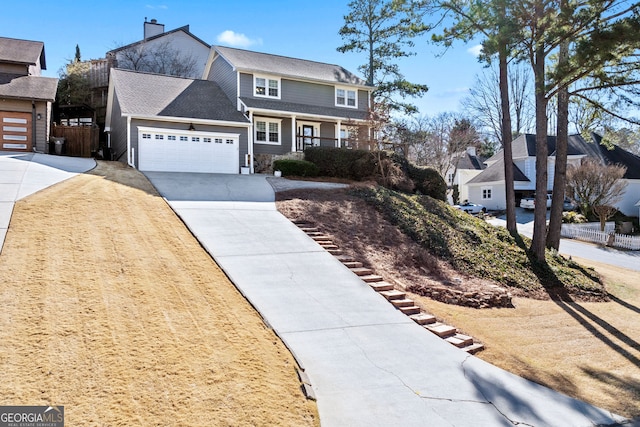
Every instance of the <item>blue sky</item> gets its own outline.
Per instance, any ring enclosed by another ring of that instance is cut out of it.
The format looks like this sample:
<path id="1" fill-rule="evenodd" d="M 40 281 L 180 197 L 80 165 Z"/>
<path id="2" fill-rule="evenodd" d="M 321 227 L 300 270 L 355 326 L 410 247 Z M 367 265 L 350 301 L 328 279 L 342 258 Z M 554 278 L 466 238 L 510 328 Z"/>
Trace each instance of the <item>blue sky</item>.
<path id="1" fill-rule="evenodd" d="M 343 17 L 348 11 L 348 0 L 298 1 L 284 0 L 262 1 L 249 0 L 239 1 L 194 0 L 140 1 L 136 0 L 88 2 L 62 0 L 58 1 L 17 1 L 5 2 L 0 19 L 0 36 L 41 41 L 45 43 L 47 65 L 46 76 L 57 77 L 59 69 L 74 56 L 76 43 L 80 46 L 82 59 L 104 58 L 105 52 L 117 46 L 140 40 L 143 36 L 143 21 L 156 18 L 169 31 L 188 24 L 193 34 L 210 44 L 218 44 L 341 65 L 354 72 L 365 60 L 361 54 L 336 52 L 342 41 L 337 31 L 343 24 Z M 482 68 L 473 53 L 474 46 L 461 44 L 450 49 L 441 57 L 442 48 L 429 43 L 426 37 L 415 42 L 417 55 L 400 63 L 401 70 L 410 81 L 429 85 L 428 95 L 414 101 L 422 114 L 434 115 L 440 112 L 458 110 L 460 99 L 465 96 L 476 75 Z"/>

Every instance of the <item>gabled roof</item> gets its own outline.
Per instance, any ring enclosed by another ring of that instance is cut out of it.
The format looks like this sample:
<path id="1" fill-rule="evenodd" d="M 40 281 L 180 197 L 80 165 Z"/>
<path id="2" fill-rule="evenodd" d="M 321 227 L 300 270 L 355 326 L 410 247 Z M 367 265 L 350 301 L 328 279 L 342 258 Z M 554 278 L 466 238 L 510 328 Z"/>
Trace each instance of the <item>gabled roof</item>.
<path id="1" fill-rule="evenodd" d="M 114 54 L 120 51 L 128 49 L 132 47 L 170 35 L 177 32 L 183 32 L 207 48 L 210 48 L 211 46 L 193 34 L 189 30 L 189 25 L 185 25 L 187 26 L 180 27 L 173 30 L 167 31 L 157 35 L 146 38 L 112 50 L 108 51 L 106 56 L 109 56 L 109 54 Z"/>
<path id="2" fill-rule="evenodd" d="M 24 99 L 28 100 L 55 101 L 57 89 L 58 79 L 38 76 L 30 76 L 2 73 L 0 73 L 0 98 Z"/>
<path id="3" fill-rule="evenodd" d="M 162 75 L 136 72 L 127 70 L 113 69 L 111 73 L 111 81 L 123 115 L 138 116 L 154 116 L 187 118 L 245 123 L 250 122 L 243 114 L 239 112 L 215 82 Z"/>
<path id="4" fill-rule="evenodd" d="M 41 69 L 46 69 L 44 42 L 15 39 L 0 37 L 0 62 L 16 64 L 35 65 L 39 59 Z"/>
<path id="5" fill-rule="evenodd" d="M 349 71 L 338 65 L 324 63 L 251 51 L 214 45 L 214 50 L 238 71 L 253 73 L 262 73 L 285 77 L 338 84 L 361 86 L 370 89 L 366 82 Z"/>
<path id="6" fill-rule="evenodd" d="M 466 152 L 460 156 L 457 161 L 456 164 L 457 169 L 468 170 L 482 170 L 486 168 L 486 166 L 483 159 L 480 157 L 472 155 Z"/>
<path id="7" fill-rule="evenodd" d="M 295 103 L 248 97 L 241 97 L 240 100 L 250 109 L 264 109 L 272 111 L 279 111 L 307 115 L 331 117 L 340 119 L 355 120 L 367 120 L 367 112 L 362 110 L 333 107 L 327 107 L 305 104 L 299 104 Z"/>
<path id="8" fill-rule="evenodd" d="M 505 174 L 504 159 L 499 157 L 496 161 L 479 174 L 467 182 L 467 184 L 476 184 L 505 181 Z M 519 182 L 531 182 L 522 171 L 514 164 L 514 181 Z"/>

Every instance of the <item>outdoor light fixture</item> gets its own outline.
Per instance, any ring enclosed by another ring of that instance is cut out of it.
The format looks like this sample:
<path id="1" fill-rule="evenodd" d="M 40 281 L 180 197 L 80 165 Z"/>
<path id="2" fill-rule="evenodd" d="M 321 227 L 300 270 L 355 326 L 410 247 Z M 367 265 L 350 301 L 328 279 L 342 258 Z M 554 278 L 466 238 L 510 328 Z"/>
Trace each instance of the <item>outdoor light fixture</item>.
<path id="1" fill-rule="evenodd" d="M 195 131 L 195 128 L 191 122 L 188 130 L 191 131 Z"/>
<path id="2" fill-rule="evenodd" d="M 37 120 L 41 120 L 42 119 L 42 115 L 41 113 L 37 113 Z"/>

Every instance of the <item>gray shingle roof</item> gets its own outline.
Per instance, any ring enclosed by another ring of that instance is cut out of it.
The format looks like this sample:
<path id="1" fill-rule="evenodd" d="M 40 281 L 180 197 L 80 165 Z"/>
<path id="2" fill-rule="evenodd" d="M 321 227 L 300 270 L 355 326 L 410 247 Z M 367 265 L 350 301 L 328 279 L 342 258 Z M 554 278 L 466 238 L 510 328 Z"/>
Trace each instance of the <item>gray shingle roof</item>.
<path id="1" fill-rule="evenodd" d="M 351 85 L 366 86 L 366 82 L 354 74 L 340 66 L 300 59 L 219 46 L 214 46 L 215 51 L 239 71 L 263 73 L 308 80 Z"/>
<path id="2" fill-rule="evenodd" d="M 123 115 L 176 117 L 248 123 L 248 119 L 241 113 L 235 107 L 215 82 L 154 74 L 143 73 L 125 70 L 113 69 L 111 77 L 121 110 Z"/>
<path id="3" fill-rule="evenodd" d="M 45 77 L 17 75 L 13 74 L 0 73 L 0 97 L 19 99 L 38 100 L 49 101 L 54 102 L 57 90 L 58 79 Z"/>
<path id="4" fill-rule="evenodd" d="M 17 64 L 34 65 L 40 60 L 40 65 L 41 69 L 46 69 L 44 50 L 44 42 L 15 39 L 0 37 L 0 62 Z"/>
<path id="5" fill-rule="evenodd" d="M 473 156 L 467 152 L 460 156 L 456 162 L 457 169 L 468 170 L 482 170 L 486 168 L 486 166 L 482 158 L 477 156 Z"/>
<path id="6" fill-rule="evenodd" d="M 181 27 L 152 36 L 145 39 L 141 40 L 116 48 L 112 50 L 108 51 L 106 56 L 109 56 L 109 54 L 113 54 L 122 50 L 128 49 L 134 46 L 140 45 L 150 41 L 158 39 L 177 32 L 181 31 L 208 48 L 212 47 L 189 31 L 189 25 L 185 26 Z"/>
<path id="7" fill-rule="evenodd" d="M 292 103 L 272 100 L 260 99 L 249 97 L 242 97 L 240 98 L 249 109 L 266 109 L 274 111 L 282 111 L 291 112 L 296 114 L 333 117 L 340 119 L 367 120 L 367 112 L 361 110 L 341 108 L 326 107 L 313 105 Z"/>
<path id="8" fill-rule="evenodd" d="M 468 181 L 468 184 L 476 184 L 505 181 L 504 159 L 500 158 L 475 177 Z M 514 181 L 521 182 L 531 182 L 522 171 L 514 164 Z"/>

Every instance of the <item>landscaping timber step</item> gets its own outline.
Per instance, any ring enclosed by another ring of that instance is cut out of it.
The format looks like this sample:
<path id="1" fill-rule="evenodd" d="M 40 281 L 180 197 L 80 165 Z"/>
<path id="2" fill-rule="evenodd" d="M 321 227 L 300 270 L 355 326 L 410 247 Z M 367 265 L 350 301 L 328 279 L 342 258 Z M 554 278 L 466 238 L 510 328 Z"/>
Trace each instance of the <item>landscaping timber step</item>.
<path id="1" fill-rule="evenodd" d="M 331 242 L 317 242 L 321 245 L 320 246 L 327 250 L 335 250 L 339 248 L 339 247 Z"/>
<path id="2" fill-rule="evenodd" d="M 404 314 L 408 316 L 420 313 L 421 309 L 417 306 L 408 306 L 406 307 L 397 307 L 397 309 L 401 311 Z"/>
<path id="3" fill-rule="evenodd" d="M 359 268 L 363 267 L 363 263 L 355 261 L 343 261 L 343 264 L 348 268 L 352 269 Z"/>
<path id="4" fill-rule="evenodd" d="M 388 300 L 404 299 L 407 293 L 393 289 L 390 290 L 380 291 L 379 293 L 383 296 Z"/>
<path id="5" fill-rule="evenodd" d="M 298 226 L 300 227 L 307 226 L 311 226 L 315 225 L 313 223 L 308 221 L 309 220 L 293 220 L 292 222 Z"/>
<path id="6" fill-rule="evenodd" d="M 457 328 L 437 322 L 431 324 L 425 325 L 424 328 L 442 338 L 446 337 L 451 336 L 457 333 Z"/>
<path id="7" fill-rule="evenodd" d="M 436 318 L 433 315 L 425 313 L 420 313 L 409 316 L 412 320 L 413 320 L 420 325 L 424 325 L 431 324 L 436 322 Z"/>
<path id="8" fill-rule="evenodd" d="M 311 235 L 313 236 L 309 236 L 315 241 L 320 242 L 328 242 L 332 241 L 332 238 L 330 236 L 324 235 Z"/>
<path id="9" fill-rule="evenodd" d="M 404 307 L 411 307 L 415 305 L 413 300 L 405 298 L 400 298 L 402 299 L 393 299 L 388 301 L 397 308 Z"/>
<path id="10" fill-rule="evenodd" d="M 470 345 L 462 348 L 462 350 L 463 350 L 470 354 L 475 354 L 480 351 L 484 350 L 484 345 L 480 343 L 474 343 Z"/>
<path id="11" fill-rule="evenodd" d="M 340 249 L 338 249 L 326 248 L 327 252 L 328 252 L 331 254 L 336 256 L 344 254 L 342 253 L 344 252 Z"/>
<path id="12" fill-rule="evenodd" d="M 377 282 L 368 282 L 368 283 L 371 287 L 373 289 L 377 292 L 387 291 L 395 289 L 393 285 L 387 282 L 383 281 L 379 281 Z"/>
<path id="13" fill-rule="evenodd" d="M 456 333 L 457 334 L 444 338 L 444 339 L 451 344 L 459 348 L 463 348 L 469 346 L 473 344 L 473 338 L 464 334 Z"/>
<path id="14" fill-rule="evenodd" d="M 383 281 L 383 277 L 378 275 L 373 274 L 369 274 L 371 275 L 359 276 L 360 278 L 361 279 L 367 283 L 378 282 Z"/>
<path id="15" fill-rule="evenodd" d="M 334 257 L 343 263 L 350 262 L 356 262 L 356 260 L 352 257 L 348 255 L 344 255 L 337 255 Z"/>
<path id="16" fill-rule="evenodd" d="M 301 230 L 306 233 L 313 233 L 320 232 L 320 230 L 316 227 L 300 227 Z"/>
<path id="17" fill-rule="evenodd" d="M 359 267 L 355 268 L 350 268 L 351 271 L 355 274 L 359 276 L 369 276 L 373 274 L 373 271 L 370 269 L 363 267 Z"/>

